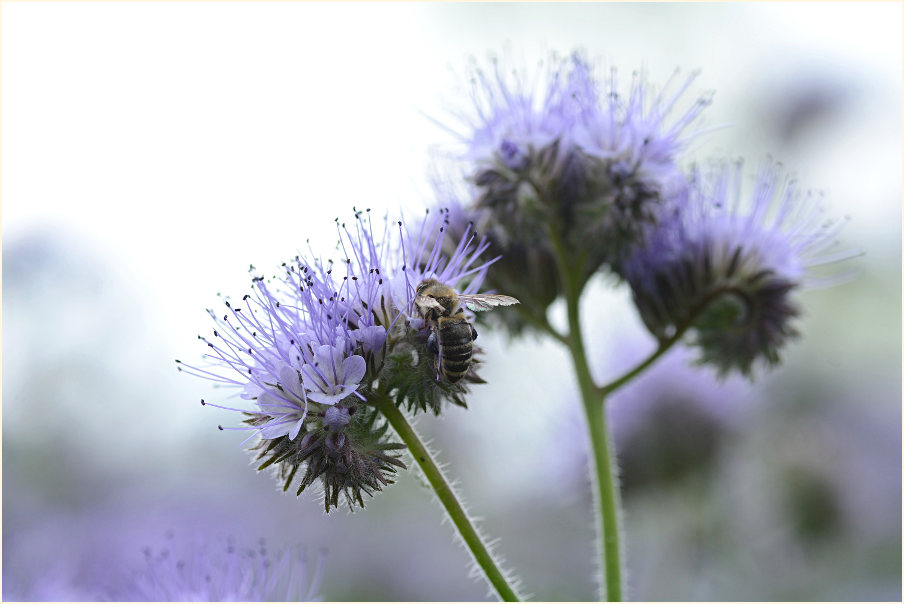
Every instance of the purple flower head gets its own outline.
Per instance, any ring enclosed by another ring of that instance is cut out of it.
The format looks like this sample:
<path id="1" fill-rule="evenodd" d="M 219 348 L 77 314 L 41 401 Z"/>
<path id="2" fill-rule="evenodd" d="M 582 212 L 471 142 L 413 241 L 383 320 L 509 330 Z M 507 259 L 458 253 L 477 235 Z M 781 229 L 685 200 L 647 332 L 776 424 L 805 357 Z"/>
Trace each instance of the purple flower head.
<path id="1" fill-rule="evenodd" d="M 190 547 L 170 539 L 167 546 L 156 552 L 145 549 L 146 568 L 135 573 L 127 593 L 116 594 L 117 599 L 147 601 L 319 601 L 318 593 L 322 576 L 323 555 L 319 555 L 313 574 L 309 571 L 307 558 L 300 550 L 269 553 L 262 539 L 257 548 L 238 547 L 230 541 L 217 544 L 203 544 L 199 547 Z"/>
<path id="2" fill-rule="evenodd" d="M 489 69 L 473 68 L 470 112 L 460 120 L 466 125 L 459 134 L 465 149 L 461 156 L 471 185 L 472 202 L 464 209 L 469 219 L 502 257 L 487 283 L 490 288 L 517 297 L 538 319 L 561 293 L 562 265 L 574 271 L 581 287 L 601 268 L 617 268 L 626 247 L 640 238 L 644 229 L 655 223 L 664 201 L 687 185 L 678 161 L 680 154 L 699 131 L 692 127 L 710 98 L 700 97 L 681 113 L 682 97 L 695 78 L 691 76 L 673 90 L 668 83 L 658 94 L 638 75 L 626 95 L 620 92 L 614 69 L 605 83 L 597 74 L 593 64 L 577 52 L 566 58 L 553 57 L 533 76 L 522 70 L 508 70 L 493 60 Z M 501 319 L 514 334 L 533 324 L 514 312 Z M 441 199 L 449 194 L 440 190 Z"/>
<path id="3" fill-rule="evenodd" d="M 582 89 L 588 82 L 583 73 L 584 65 L 577 56 L 565 59 L 552 56 L 544 74 L 534 79 L 524 70 L 509 70 L 493 57 L 488 71 L 477 65 L 472 65 L 472 86 L 471 93 L 475 113 L 462 116 L 472 132 L 467 138 L 468 148 L 465 156 L 473 162 L 487 166 L 498 164 L 512 170 L 523 170 L 532 154 L 560 140 L 560 150 L 564 155 L 568 150 L 570 129 L 577 119 L 579 106 L 575 97 L 593 91 Z"/>
<path id="4" fill-rule="evenodd" d="M 478 194 L 477 205 L 488 209 L 501 221 L 505 221 L 516 240 L 536 236 L 546 213 L 555 210 L 543 204 L 570 204 L 579 187 L 574 181 L 584 179 L 584 167 L 577 141 L 582 112 L 593 103 L 596 93 L 587 64 L 577 54 L 565 59 L 552 56 L 542 76 L 533 78 L 524 70 L 507 70 L 494 58 L 488 71 L 474 64 L 471 93 L 472 113 L 460 116 L 466 130 L 460 135 L 467 148 L 463 156 Z"/>
<path id="5" fill-rule="evenodd" d="M 813 196 L 802 194 L 795 182 L 782 177 L 778 166 L 767 162 L 757 175 L 750 195 L 741 195 L 742 163 L 732 166 L 724 162 L 707 175 L 696 172 L 691 186 L 661 218 L 659 224 L 648 232 L 644 243 L 635 247 L 623 265 L 623 275 L 632 288 L 634 299 L 643 320 L 652 333 L 663 341 L 692 328 L 702 363 L 712 364 L 723 375 L 735 369 L 748 376 L 757 360 L 772 366 L 780 361 L 780 353 L 787 341 L 799 334 L 793 324 L 801 311 L 795 299 L 796 292 L 811 281 L 816 267 L 851 257 L 853 253 L 831 253 L 841 223 L 826 223 Z"/>
<path id="6" fill-rule="evenodd" d="M 252 293 L 243 297 L 241 306 L 225 301 L 225 315 L 209 311 L 215 322 L 212 338 L 198 336 L 208 347 L 204 366 L 179 365 L 179 369 L 235 389 L 244 406 L 212 405 L 242 413 L 245 428 L 260 439 L 255 445 L 262 469 L 271 466 L 287 491 L 303 465 L 298 494 L 318 479 L 323 486 L 326 511 L 337 505 L 341 493 L 349 505 L 363 505 L 362 493 L 370 494 L 388 484 L 397 467 L 406 467 L 391 451 L 402 446 L 386 441 L 387 424 L 367 398 L 374 389 L 413 409 L 440 412 L 444 400 L 463 406 L 467 383 L 481 381 L 474 374 L 454 385 L 438 378 L 427 344 L 428 330 L 412 305 L 416 286 L 425 278 L 435 278 L 465 293 L 477 292 L 490 263 L 478 259 L 488 246 L 469 230 L 453 242 L 446 231 L 448 212 L 429 212 L 417 226 L 407 227 L 400 221 L 385 220 L 376 234 L 369 212 L 356 212 L 352 225 L 337 222 L 339 260 L 299 256 L 282 266 L 281 275 L 267 279 L 252 270 Z"/>

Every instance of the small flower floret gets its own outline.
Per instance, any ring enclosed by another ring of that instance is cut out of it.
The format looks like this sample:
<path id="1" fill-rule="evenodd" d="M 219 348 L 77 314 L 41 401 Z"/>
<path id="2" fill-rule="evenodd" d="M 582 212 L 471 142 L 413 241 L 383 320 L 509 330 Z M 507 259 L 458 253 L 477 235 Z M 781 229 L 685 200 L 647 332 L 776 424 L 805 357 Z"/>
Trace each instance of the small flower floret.
<path id="1" fill-rule="evenodd" d="M 313 401 L 325 405 L 333 405 L 355 393 L 366 371 L 365 359 L 359 355 L 347 356 L 343 346 L 322 345 L 316 349 L 312 363 L 303 365 L 300 372 L 303 377 L 304 386 L 308 391 L 308 398 Z"/>

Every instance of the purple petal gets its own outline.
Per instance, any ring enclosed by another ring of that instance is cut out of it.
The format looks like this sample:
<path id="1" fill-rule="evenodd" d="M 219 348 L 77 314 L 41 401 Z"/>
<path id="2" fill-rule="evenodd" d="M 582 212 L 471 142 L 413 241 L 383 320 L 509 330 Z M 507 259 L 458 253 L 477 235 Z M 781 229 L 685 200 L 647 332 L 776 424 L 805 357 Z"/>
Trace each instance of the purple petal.
<path id="1" fill-rule="evenodd" d="M 354 355 L 345 360 L 343 364 L 343 374 L 340 378 L 343 384 L 353 389 L 358 386 L 366 371 L 366 363 L 363 357 L 358 355 Z"/>

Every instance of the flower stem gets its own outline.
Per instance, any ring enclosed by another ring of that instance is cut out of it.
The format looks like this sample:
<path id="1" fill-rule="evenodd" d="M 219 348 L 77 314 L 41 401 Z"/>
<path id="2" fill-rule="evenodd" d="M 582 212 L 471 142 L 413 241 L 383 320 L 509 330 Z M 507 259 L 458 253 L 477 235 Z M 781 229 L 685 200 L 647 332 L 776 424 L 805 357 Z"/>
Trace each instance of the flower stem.
<path id="1" fill-rule="evenodd" d="M 679 325 L 671 336 L 660 340 L 657 349 L 648 357 L 636 366 L 608 384 L 599 388 L 599 393 L 603 399 L 610 394 L 625 385 L 651 365 L 676 344 L 692 326 L 701 313 L 715 300 L 721 295 L 735 291 L 732 287 L 721 287 L 714 290 L 702 299 L 688 314 L 687 318 Z"/>
<path id="2" fill-rule="evenodd" d="M 590 371 L 581 334 L 577 299 L 568 296 L 566 300 L 571 338 L 570 351 L 577 376 L 590 435 L 591 445 L 594 460 L 596 495 L 600 518 L 602 557 L 601 564 L 605 582 L 606 601 L 620 601 L 622 597 L 621 584 L 621 569 L 618 518 L 619 496 L 614 457 L 611 451 L 605 413 L 604 399 L 594 384 Z"/>
<path id="3" fill-rule="evenodd" d="M 483 571 L 487 579 L 502 600 L 512 602 L 519 601 L 519 597 L 509 583 L 481 538 L 442 472 L 413 428 L 402 413 L 387 396 L 372 392 L 369 399 L 375 403 L 404 443 L 424 474 L 476 562 Z"/>
<path id="4" fill-rule="evenodd" d="M 602 397 L 607 396 L 627 383 L 642 372 L 656 361 L 661 356 L 671 348 L 671 346 L 679 339 L 674 337 L 662 341 L 655 351 L 646 359 L 635 367 L 616 379 L 602 387 L 599 390 Z"/>
<path id="5" fill-rule="evenodd" d="M 569 334 L 566 340 L 576 373 L 588 426 L 593 457 L 592 482 L 596 484 L 595 494 L 601 554 L 600 566 L 605 586 L 605 600 L 610 601 L 622 601 L 621 579 L 621 565 L 618 522 L 620 500 L 615 469 L 615 458 L 610 447 L 604 405 L 605 397 L 593 380 L 588 363 L 580 324 L 579 303 L 582 288 L 579 279 L 580 262 L 570 261 L 564 245 L 556 232 L 552 229 L 551 237 L 561 276 L 567 311 Z"/>

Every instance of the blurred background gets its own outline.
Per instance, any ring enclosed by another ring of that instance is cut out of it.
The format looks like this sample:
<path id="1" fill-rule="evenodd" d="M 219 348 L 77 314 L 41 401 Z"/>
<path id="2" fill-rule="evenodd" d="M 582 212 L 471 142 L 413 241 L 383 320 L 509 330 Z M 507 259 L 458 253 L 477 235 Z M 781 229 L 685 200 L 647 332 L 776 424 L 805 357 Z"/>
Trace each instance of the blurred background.
<path id="1" fill-rule="evenodd" d="M 408 473 L 360 512 L 324 514 L 315 494 L 283 495 L 267 473 L 255 474 L 239 433 L 217 431 L 217 423 L 235 424 L 233 415 L 197 403 L 226 394 L 175 370 L 174 358 L 198 359 L 205 349 L 194 337 L 212 328 L 204 311 L 220 293 L 240 296 L 248 291 L 247 266 L 274 267 L 307 245 L 328 254 L 335 242 L 331 221 L 356 206 L 416 212 L 433 201 L 427 176 L 455 139 L 439 126 L 466 97 L 462 85 L 467 60 L 505 51 L 525 65 L 578 48 L 625 74 L 642 67 L 660 84 L 677 68 L 702 71 L 684 100 L 715 90 L 706 125 L 721 126 L 693 144 L 688 160 L 727 155 L 755 161 L 769 154 L 797 174 L 803 186 L 825 192 L 827 214 L 849 219 L 841 244 L 862 251 L 856 279 L 834 288 L 804 293 L 803 339 L 787 350 L 786 364 L 751 383 L 689 368 L 689 353 L 677 349 L 610 401 L 623 485 L 629 597 L 644 600 L 901 600 L 901 378 L 902 16 L 900 4 L 424 4 L 4 3 L 2 10 L 3 599 L 94 599 L 109 596 L 123 577 L 144 567 L 143 548 L 188 537 L 327 551 L 320 594 L 327 600 L 483 600 L 489 596 L 481 579 L 467 579 L 469 558 L 416 476 Z M 417 421 L 508 563 L 538 600 L 586 600 L 596 598 L 586 440 L 570 362 L 555 345 L 528 337 L 514 342 L 482 331 L 487 385 L 475 388 L 469 408 Z M 625 293 L 600 278 L 584 298 L 592 362 L 599 380 L 616 376 L 654 349 Z"/>

